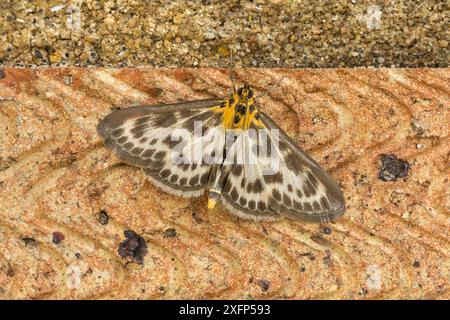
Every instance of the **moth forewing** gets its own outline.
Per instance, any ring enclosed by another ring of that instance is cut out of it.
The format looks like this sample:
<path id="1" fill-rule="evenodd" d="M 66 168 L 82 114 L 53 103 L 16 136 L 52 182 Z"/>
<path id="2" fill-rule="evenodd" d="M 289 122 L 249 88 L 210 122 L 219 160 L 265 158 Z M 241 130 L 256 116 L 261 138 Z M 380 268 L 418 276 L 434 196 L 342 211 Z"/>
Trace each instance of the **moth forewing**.
<path id="1" fill-rule="evenodd" d="M 196 143 L 203 143 L 204 137 L 200 136 L 195 139 L 191 137 L 194 133 L 194 124 L 198 122 L 218 127 L 221 123 L 220 114 L 210 110 L 224 102 L 219 99 L 204 100 L 182 103 L 163 105 L 134 107 L 114 111 L 100 122 L 97 130 L 107 146 L 114 150 L 118 157 L 126 163 L 143 168 L 144 172 L 153 183 L 165 191 L 180 196 L 187 197 L 200 196 L 208 185 L 211 166 L 203 163 L 201 156 L 199 162 L 192 161 Z M 176 139 L 177 133 L 182 135 L 187 132 L 191 133 L 191 135 L 182 137 L 182 141 Z M 220 139 L 215 142 L 215 148 L 221 150 Z"/>

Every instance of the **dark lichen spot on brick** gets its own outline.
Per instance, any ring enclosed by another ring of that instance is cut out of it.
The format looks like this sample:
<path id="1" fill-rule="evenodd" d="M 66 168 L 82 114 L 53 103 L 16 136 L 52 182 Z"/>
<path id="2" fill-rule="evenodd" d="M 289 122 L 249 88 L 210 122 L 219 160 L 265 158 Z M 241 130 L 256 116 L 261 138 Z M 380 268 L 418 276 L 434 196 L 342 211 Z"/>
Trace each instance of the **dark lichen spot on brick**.
<path id="1" fill-rule="evenodd" d="M 164 237 L 167 238 L 173 238 L 177 236 L 176 230 L 173 228 L 169 228 L 164 231 Z"/>
<path id="2" fill-rule="evenodd" d="M 30 247 L 35 247 L 37 245 L 37 241 L 33 238 L 29 237 L 23 237 L 21 240 L 24 242 L 25 246 Z"/>
<path id="3" fill-rule="evenodd" d="M 413 267 L 417 268 L 420 267 L 420 261 L 416 260 L 415 260 L 413 264 Z"/>
<path id="4" fill-rule="evenodd" d="M 255 282 L 255 283 L 260 286 L 262 291 L 264 292 L 268 291 L 268 290 L 270 287 L 270 282 L 268 280 L 260 279 Z"/>
<path id="5" fill-rule="evenodd" d="M 329 227 L 324 227 L 323 229 L 323 233 L 327 235 L 330 235 L 332 233 L 332 229 Z"/>
<path id="6" fill-rule="evenodd" d="M 321 245 L 325 245 L 325 246 L 329 245 L 329 241 L 325 239 L 325 238 L 318 234 L 314 234 L 310 236 L 310 239 L 317 243 Z"/>
<path id="7" fill-rule="evenodd" d="M 330 251 L 327 250 L 326 252 L 326 256 L 323 257 L 322 261 L 325 266 L 330 267 L 333 265 L 333 262 Z"/>
<path id="8" fill-rule="evenodd" d="M 314 254 L 310 252 L 306 252 L 308 253 L 304 253 L 300 254 L 300 257 L 307 257 L 312 261 L 316 260 L 316 258 Z"/>
<path id="9" fill-rule="evenodd" d="M 60 244 L 65 238 L 65 236 L 60 232 L 56 231 L 52 233 L 52 242 L 55 244 Z"/>
<path id="10" fill-rule="evenodd" d="M 3 72 L 5 71 L 0 69 L 0 80 L 5 78 L 6 76 L 5 72 Z"/>
<path id="11" fill-rule="evenodd" d="M 107 225 L 109 221 L 109 217 L 106 211 L 105 210 L 101 210 L 99 213 L 98 217 L 98 221 L 103 225 Z"/>
<path id="12" fill-rule="evenodd" d="M 15 158 L 9 157 L 4 158 L 0 157 L 0 171 L 3 171 L 7 169 L 12 165 L 18 161 Z"/>
<path id="13" fill-rule="evenodd" d="M 378 177 L 383 181 L 395 181 L 399 178 L 407 177 L 410 168 L 408 162 L 398 158 L 394 155 L 388 155 L 382 154 L 380 158 L 381 164 Z"/>
<path id="14" fill-rule="evenodd" d="M 34 52 L 34 56 L 39 59 L 43 59 L 43 55 L 39 49 L 35 49 Z"/>
<path id="15" fill-rule="evenodd" d="M 134 262 L 141 264 L 143 264 L 144 257 L 147 253 L 147 245 L 144 239 L 133 231 L 131 230 L 127 230 L 123 232 L 126 238 L 126 239 L 120 243 L 118 250 L 118 254 L 124 259 L 129 258 Z"/>
<path id="16" fill-rule="evenodd" d="M 156 87 L 149 89 L 148 92 L 151 97 L 157 98 L 161 96 L 163 94 L 164 90 L 160 88 Z"/>
<path id="17" fill-rule="evenodd" d="M 163 294 L 165 294 L 166 290 L 167 289 L 163 286 L 160 286 L 158 289 L 158 293 Z"/>
<path id="18" fill-rule="evenodd" d="M 78 260 L 79 259 L 81 258 L 81 254 L 77 252 L 76 254 L 75 252 L 75 256 Z"/>
<path id="19" fill-rule="evenodd" d="M 425 129 L 421 127 L 417 124 L 413 122 L 411 122 L 410 126 L 412 131 L 416 134 L 416 137 L 423 137 L 425 134 Z"/>

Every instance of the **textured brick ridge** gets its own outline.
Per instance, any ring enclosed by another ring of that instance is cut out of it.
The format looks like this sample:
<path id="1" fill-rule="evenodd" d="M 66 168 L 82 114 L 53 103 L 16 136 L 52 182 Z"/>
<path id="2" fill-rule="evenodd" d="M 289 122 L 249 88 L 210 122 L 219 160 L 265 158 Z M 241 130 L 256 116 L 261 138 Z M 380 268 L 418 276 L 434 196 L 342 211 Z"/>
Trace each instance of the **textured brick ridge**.
<path id="1" fill-rule="evenodd" d="M 126 0 L 115 1 L 81 0 L 62 1 L 34 0 L 1 0 L 0 8 L 0 66 L 72 66 L 135 67 L 139 66 L 190 67 L 224 67 L 228 61 L 228 49 L 233 48 L 236 66 L 257 67 L 325 67 L 380 66 L 391 67 L 449 67 L 449 38 L 448 25 L 450 10 L 448 1 L 442 0 L 403 1 L 380 0 L 323 0 L 187 1 L 154 0 L 150 1 Z"/>
<path id="2" fill-rule="evenodd" d="M 0 84 L 0 298 L 245 298 L 353 298 L 449 298 L 449 216 L 450 208 L 449 179 L 450 73 L 449 69 L 307 70 L 260 69 L 236 70 L 238 83 L 247 82 L 260 93 L 285 76 L 280 85 L 259 100 L 265 110 L 296 142 L 333 175 L 342 187 L 348 206 L 346 214 L 336 222 L 322 225 L 285 220 L 259 223 L 244 221 L 230 215 L 220 207 L 208 213 L 205 198 L 187 200 L 165 194 L 145 180 L 140 170 L 120 163 L 110 150 L 104 147 L 95 129 L 99 120 L 115 108 L 145 103 L 169 102 L 218 96 L 228 94 L 231 86 L 226 69 L 51 69 L 31 70 L 5 69 Z M 386 162 L 392 158 L 408 162 L 409 170 L 392 182 L 379 179 L 382 154 L 385 161 L 385 168 L 393 170 Z"/>

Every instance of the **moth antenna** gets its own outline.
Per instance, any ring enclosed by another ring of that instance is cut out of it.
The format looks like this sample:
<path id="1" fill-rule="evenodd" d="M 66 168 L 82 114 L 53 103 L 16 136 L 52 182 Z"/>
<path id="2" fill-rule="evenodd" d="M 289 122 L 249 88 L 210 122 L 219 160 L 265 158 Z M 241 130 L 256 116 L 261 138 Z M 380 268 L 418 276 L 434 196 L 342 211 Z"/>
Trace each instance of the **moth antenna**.
<path id="1" fill-rule="evenodd" d="M 233 48 L 229 47 L 229 53 L 230 51 L 229 58 L 230 58 L 229 71 L 230 81 L 231 79 L 233 92 L 235 95 L 237 92 L 236 84 L 235 82 L 234 69 L 234 65 L 232 49 Z"/>
<path id="2" fill-rule="evenodd" d="M 260 95 L 256 96 L 255 99 L 258 98 L 264 97 L 265 96 L 274 89 L 281 84 L 281 83 L 285 78 L 286 80 L 286 76 L 283 76 L 283 77 L 270 87 L 270 88 Z"/>

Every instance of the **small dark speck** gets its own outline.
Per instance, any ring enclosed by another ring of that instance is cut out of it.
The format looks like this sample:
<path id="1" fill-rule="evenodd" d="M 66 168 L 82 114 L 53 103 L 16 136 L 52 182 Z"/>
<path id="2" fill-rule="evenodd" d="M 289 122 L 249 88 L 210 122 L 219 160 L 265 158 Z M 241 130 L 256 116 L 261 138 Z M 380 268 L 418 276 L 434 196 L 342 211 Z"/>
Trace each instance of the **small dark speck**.
<path id="1" fill-rule="evenodd" d="M 261 279 L 256 281 L 256 284 L 260 286 L 262 291 L 264 292 L 268 291 L 268 290 L 270 287 L 270 282 L 267 280 Z"/>
<path id="2" fill-rule="evenodd" d="M 15 272 L 10 266 L 7 271 L 7 276 L 10 277 L 14 277 L 15 273 Z"/>
<path id="3" fill-rule="evenodd" d="M 43 56 L 41 52 L 39 51 L 41 50 L 35 49 L 34 54 L 36 58 L 41 59 L 43 58 Z"/>
<path id="4" fill-rule="evenodd" d="M 163 93 L 164 92 L 163 89 L 155 87 L 156 88 L 151 88 L 149 91 L 149 93 L 151 96 L 156 98 L 161 96 Z"/>
<path id="5" fill-rule="evenodd" d="M 0 79 L 4 79 L 6 76 L 6 75 L 3 69 L 2 71 L 0 68 Z"/>
<path id="6" fill-rule="evenodd" d="M 60 244 L 65 238 L 65 236 L 60 232 L 56 231 L 52 233 L 52 242 L 55 244 Z"/>
<path id="7" fill-rule="evenodd" d="M 107 225 L 109 221 L 109 217 L 106 211 L 105 210 L 101 210 L 99 213 L 98 217 L 98 221 L 103 225 Z"/>
<path id="8" fill-rule="evenodd" d="M 420 267 L 420 261 L 416 260 L 415 260 L 413 264 L 413 267 L 417 268 Z"/>
<path id="9" fill-rule="evenodd" d="M 195 223 L 199 224 L 203 222 L 203 220 L 194 210 L 192 213 L 193 220 L 194 218 Z"/>
<path id="10" fill-rule="evenodd" d="M 332 233 L 332 229 L 329 227 L 324 227 L 323 229 L 323 233 L 327 235 L 330 235 Z"/>
<path id="11" fill-rule="evenodd" d="M 164 237 L 167 238 L 173 238 L 177 236 L 176 230 L 173 228 L 169 228 L 164 231 Z"/>
<path id="12" fill-rule="evenodd" d="M 314 254 L 310 252 L 306 253 L 300 254 L 301 257 L 307 257 L 312 261 L 316 260 L 316 258 Z"/>
<path id="13" fill-rule="evenodd" d="M 127 239 L 121 242 L 118 249 L 118 254 L 123 258 L 132 258 L 136 262 L 143 265 L 144 257 L 148 253 L 147 246 L 144 238 L 143 238 L 131 230 L 127 230 L 123 232 Z"/>
<path id="14" fill-rule="evenodd" d="M 300 272 L 305 272 L 306 270 L 305 266 L 303 266 L 300 268 Z"/>
<path id="15" fill-rule="evenodd" d="M 378 177 L 383 181 L 395 181 L 399 178 L 403 178 L 407 176 L 409 171 L 410 166 L 406 161 L 399 159 L 394 155 L 390 155 L 382 154 L 380 160 L 381 158 L 381 164 Z"/>
<path id="16" fill-rule="evenodd" d="M 325 266 L 332 266 L 333 264 L 332 258 L 329 252 L 328 252 L 326 256 L 324 258 L 323 256 L 323 261 L 322 261 Z"/>
<path id="17" fill-rule="evenodd" d="M 24 242 L 25 246 L 30 247 L 35 247 L 37 243 L 35 239 L 30 237 L 23 237 L 25 238 L 20 239 Z"/>
<path id="18" fill-rule="evenodd" d="M 75 256 L 78 260 L 79 259 L 81 258 L 81 254 L 77 252 L 76 254 L 75 252 Z"/>

